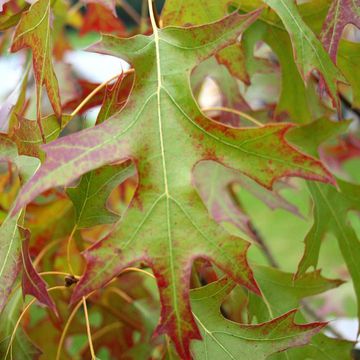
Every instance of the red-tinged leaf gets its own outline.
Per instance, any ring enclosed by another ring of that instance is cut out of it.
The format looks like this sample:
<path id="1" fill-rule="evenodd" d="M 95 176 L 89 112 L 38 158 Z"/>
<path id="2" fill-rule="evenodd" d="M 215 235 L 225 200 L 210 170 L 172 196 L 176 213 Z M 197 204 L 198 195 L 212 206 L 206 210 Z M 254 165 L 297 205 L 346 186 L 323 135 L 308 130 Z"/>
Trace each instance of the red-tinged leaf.
<path id="1" fill-rule="evenodd" d="M 246 69 L 245 59 L 245 55 L 241 44 L 235 44 L 224 49 L 216 54 L 216 58 L 219 63 L 227 67 L 227 68 L 231 74 L 248 85 L 250 84 L 250 79 Z"/>
<path id="2" fill-rule="evenodd" d="M 40 121 L 41 115 L 42 91 L 43 84 L 45 85 L 50 102 L 57 117 L 61 118 L 61 107 L 58 84 L 51 60 L 51 17 L 50 0 L 38 0 L 23 14 L 19 23 L 16 29 L 10 51 L 15 52 L 25 48 L 31 48 L 33 57 L 33 65 L 37 89 L 37 117 Z"/>
<path id="3" fill-rule="evenodd" d="M 22 268 L 23 266 L 22 284 L 23 296 L 30 295 L 34 296 L 39 302 L 48 307 L 57 315 L 57 311 L 55 303 L 49 295 L 47 290 L 47 286 L 44 280 L 42 279 L 33 266 L 30 256 L 29 251 L 29 247 L 30 233 L 28 229 L 18 228 L 24 239 L 22 242 L 21 250 Z"/>
<path id="4" fill-rule="evenodd" d="M 333 169 L 337 170 L 341 170 L 345 162 L 351 159 L 358 158 L 360 157 L 360 139 L 350 134 L 341 138 L 338 144 L 334 145 L 330 145 L 324 146 L 321 150 L 321 158 Z"/>
<path id="5" fill-rule="evenodd" d="M 134 80 L 134 76 L 131 74 L 128 75 L 126 74 L 124 75 L 120 75 L 116 82 L 113 84 L 107 85 L 105 94 L 101 108 L 97 118 L 96 123 L 99 124 L 106 120 L 115 114 L 121 111 L 127 100 L 130 94 Z"/>
<path id="6" fill-rule="evenodd" d="M 337 57 L 337 51 L 340 39 L 344 29 L 348 24 L 352 24 L 356 26 L 360 29 L 360 0 L 333 0 L 327 15 L 322 29 L 321 36 L 321 40 L 325 48 L 329 53 L 332 60 L 336 63 Z"/>
<path id="7" fill-rule="evenodd" d="M 229 5 L 231 4 L 223 1 L 216 1 L 198 0 L 194 2 L 190 0 L 186 0 L 179 3 L 167 1 L 161 14 L 162 21 L 165 26 L 178 26 L 199 25 L 215 21 L 229 14 Z M 247 84 L 250 84 L 250 79 L 245 66 L 245 55 L 241 43 L 236 43 L 221 50 L 215 55 L 218 62 L 226 67 L 232 75 Z M 260 4 L 254 4 L 253 10 L 257 8 Z M 237 8 L 238 4 L 235 5 Z"/>
<path id="8" fill-rule="evenodd" d="M 23 234 L 19 233 L 18 224 L 21 215 L 21 211 L 14 217 L 7 216 L 0 227 L 0 313 L 6 304 L 8 298 L 21 267 L 21 243 Z M 23 182 L 33 175 L 38 165 L 36 162 L 30 160 L 30 158 L 25 159 L 21 156 L 19 156 L 15 145 L 12 141 L 0 135 L 0 163 L 4 162 L 11 163 L 17 166 L 21 181 Z"/>
<path id="9" fill-rule="evenodd" d="M 257 236 L 252 226 L 250 219 L 246 213 L 241 207 L 232 190 L 233 185 L 237 184 L 244 190 L 250 193 L 261 200 L 272 209 L 282 208 L 296 215 L 300 216 L 297 208 L 288 202 L 275 192 L 268 190 L 244 175 L 231 169 L 224 167 L 213 161 L 202 161 L 195 166 L 193 174 L 194 176 L 194 183 L 209 211 L 212 216 L 217 222 L 231 224 L 249 236 L 252 240 L 257 241 Z"/>
<path id="10" fill-rule="evenodd" d="M 100 4 L 101 6 L 105 7 L 109 10 L 113 12 L 114 16 L 116 15 L 116 0 L 83 0 L 81 1 L 87 4 L 92 4 L 92 3 L 96 4 Z"/>
<path id="11" fill-rule="evenodd" d="M 255 293 L 260 293 L 246 259 L 246 254 L 249 244 L 243 240 L 227 234 L 216 222 L 209 219 L 207 211 L 192 185 L 192 167 L 202 159 L 212 159 L 243 172 L 268 188 L 280 177 L 292 175 L 329 182 L 334 180 L 320 162 L 298 151 L 285 140 L 285 135 L 291 126 L 287 124 L 271 125 L 253 129 L 236 129 L 215 122 L 203 115 L 193 97 L 189 84 L 190 71 L 202 61 L 236 41 L 239 36 L 259 15 L 257 11 L 245 15 L 233 14 L 219 21 L 206 25 L 186 28 L 174 27 L 158 29 L 153 21 L 153 34 L 149 36 L 139 35 L 132 38 L 119 38 L 106 35 L 96 47 L 96 51 L 124 58 L 132 64 L 136 72 L 134 87 L 124 109 L 119 113 L 96 127 L 62 138 L 44 146 L 47 156 L 41 168 L 28 184 L 22 188 L 14 213 L 42 192 L 55 186 L 67 184 L 81 175 L 105 164 L 131 159 L 135 162 L 139 183 L 131 204 L 114 231 L 84 253 L 87 263 L 86 271 L 75 289 L 72 299 L 73 304 L 90 292 L 103 286 L 126 267 L 141 261 L 151 267 L 157 280 L 162 306 L 160 322 L 156 334 L 167 333 L 174 342 L 179 355 L 185 359 L 190 358 L 189 343 L 200 336 L 190 309 L 189 294 L 189 278 L 193 261 L 197 258 L 204 258 L 212 261 L 232 279 Z"/>
<path id="12" fill-rule="evenodd" d="M 0 0 L 0 12 L 4 11 L 3 10 L 3 6 L 9 1 L 11 0 Z"/>
<path id="13" fill-rule="evenodd" d="M 214 360 L 226 358 L 233 359 L 266 359 L 272 354 L 291 348 L 306 345 L 312 338 L 327 324 L 318 322 L 299 325 L 294 322 L 296 310 L 290 311 L 281 316 L 270 321 L 255 325 L 248 325 L 236 323 L 228 320 L 224 318 L 220 311 L 221 304 L 233 288 L 233 284 L 226 279 L 222 279 L 204 287 L 191 291 L 192 308 L 203 337 L 203 342 L 194 342 L 192 348 L 192 353 L 196 359 L 205 358 L 210 360 Z"/>
<path id="14" fill-rule="evenodd" d="M 27 119 L 19 116 L 18 119 L 18 127 L 15 128 L 11 137 L 11 138 L 17 145 L 18 150 L 20 155 L 26 155 L 35 157 L 40 158 L 42 153 L 40 147 L 43 143 L 43 138 L 37 123 L 36 121 Z M 55 140 L 59 136 L 61 129 L 58 120 L 55 115 L 50 115 L 41 119 L 42 126 L 44 138 L 46 143 Z M 63 116 L 63 120 L 65 124 L 69 120 L 69 116 Z"/>
<path id="15" fill-rule="evenodd" d="M 83 23 L 80 29 L 80 35 L 83 35 L 87 33 L 92 31 L 96 32 L 109 33 L 115 33 L 119 35 L 125 33 L 126 28 L 119 18 L 117 18 L 111 10 L 104 6 L 94 2 L 90 2 L 87 6 L 87 10 L 85 15 L 83 19 Z"/>
<path id="16" fill-rule="evenodd" d="M 122 79 L 117 81 L 117 85 L 113 84 L 107 85 L 107 87 L 100 90 L 82 107 L 78 113 L 81 115 L 91 108 L 104 104 L 104 107 L 101 111 L 103 115 L 98 115 L 101 121 L 105 120 L 101 118 L 107 113 L 109 107 L 115 110 L 111 110 L 110 114 L 112 111 L 116 112 L 121 109 L 122 106 L 126 101 L 131 91 L 133 83 L 134 75 L 133 73 L 128 73 L 121 75 Z M 84 79 L 79 79 L 77 82 L 78 93 L 76 97 L 66 102 L 63 106 L 63 111 L 72 111 L 94 90 L 101 84 L 90 82 Z M 114 103 L 115 99 L 113 96 L 117 93 L 118 97 Z"/>
<path id="17" fill-rule="evenodd" d="M 80 103 L 95 89 L 101 84 L 90 82 L 84 79 L 78 79 L 76 85 L 77 91 L 77 95 L 63 104 L 63 111 L 69 111 L 75 110 Z M 102 104 L 105 93 L 105 88 L 103 88 L 97 92 L 80 110 L 77 114 L 81 115 L 91 108 L 98 106 Z"/>

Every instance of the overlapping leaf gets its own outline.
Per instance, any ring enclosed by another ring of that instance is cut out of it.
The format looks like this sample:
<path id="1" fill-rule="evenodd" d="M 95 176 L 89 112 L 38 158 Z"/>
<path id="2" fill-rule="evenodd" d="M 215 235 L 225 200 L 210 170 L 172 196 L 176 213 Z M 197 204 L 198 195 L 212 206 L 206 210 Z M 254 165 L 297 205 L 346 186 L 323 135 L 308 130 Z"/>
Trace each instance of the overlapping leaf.
<path id="1" fill-rule="evenodd" d="M 297 276 L 302 274 L 310 267 L 317 267 L 321 243 L 326 234 L 330 232 L 334 234 L 336 238 L 345 262 L 352 278 L 358 301 L 358 316 L 360 316 L 360 265 L 358 260 L 360 256 L 360 241 L 354 229 L 349 222 L 348 213 L 351 210 L 360 210 L 360 187 L 340 180 L 338 180 L 340 191 L 326 185 L 314 184 L 308 184 L 314 203 L 314 223 L 307 235 L 305 239 L 305 248 L 304 255 L 299 265 Z"/>
<path id="2" fill-rule="evenodd" d="M 315 323 L 303 325 L 298 325 L 294 323 L 295 311 L 291 311 L 270 321 L 256 325 L 245 325 L 239 324 L 226 320 L 220 312 L 220 306 L 226 296 L 233 287 L 227 280 L 221 280 L 205 287 L 192 291 L 191 297 L 192 301 L 192 307 L 203 338 L 202 342 L 195 342 L 192 347 L 195 358 L 218 359 L 240 359 L 244 358 L 249 359 L 266 359 L 270 355 L 290 348 L 307 344 L 314 335 L 320 331 L 325 324 L 323 323 Z"/>
<path id="3" fill-rule="evenodd" d="M 321 39 L 323 44 L 325 48 L 329 53 L 332 60 L 336 63 L 337 57 L 337 51 L 340 39 L 344 29 L 346 25 L 351 23 L 360 28 L 360 0 L 333 0 L 330 8 L 324 23 L 321 35 Z"/>
<path id="4" fill-rule="evenodd" d="M 194 167 L 194 182 L 203 200 L 212 216 L 217 222 L 222 223 L 231 224 L 248 235 L 252 240 L 257 241 L 257 236 L 249 218 L 242 209 L 231 189 L 233 185 L 238 184 L 243 191 L 247 191 L 263 201 L 266 205 L 273 209 L 278 208 L 282 208 L 297 215 L 300 215 L 296 207 L 288 202 L 276 193 L 261 186 L 256 182 L 240 173 L 228 168 L 224 167 L 213 161 L 202 161 Z"/>
<path id="5" fill-rule="evenodd" d="M 28 295 L 26 294 L 32 295 L 41 303 L 48 307 L 56 313 L 57 313 L 56 306 L 54 302 L 49 295 L 47 291 L 47 287 L 44 281 L 36 271 L 32 263 L 29 252 L 29 247 L 30 233 L 27 229 L 19 228 L 20 233 L 24 239 L 21 245 L 21 255 L 23 272 L 22 281 L 22 288 L 23 296 Z"/>
<path id="6" fill-rule="evenodd" d="M 255 276 L 261 288 L 263 295 L 267 302 L 267 307 L 260 298 L 251 296 L 249 303 L 249 314 L 251 318 L 256 317 L 259 322 L 269 321 L 269 308 L 275 317 L 292 310 L 300 305 L 300 301 L 304 298 L 322 293 L 340 286 L 344 282 L 336 279 L 333 280 L 325 278 L 317 271 L 306 274 L 294 282 L 293 278 L 293 274 L 283 272 L 279 270 L 261 266 L 254 267 Z M 318 334 L 313 337 L 306 347 L 289 349 L 284 353 L 275 354 L 269 357 L 269 359 L 275 360 L 301 360 L 305 358 L 313 360 L 344 360 L 349 359 L 350 353 L 353 345 L 350 341 L 332 339 L 322 334 Z M 304 321 L 303 315 L 299 312 L 297 318 L 298 321 Z"/>
<path id="7" fill-rule="evenodd" d="M 346 82 L 341 73 L 334 64 L 318 39 L 301 17 L 293 0 L 264 0 L 268 5 L 274 9 L 281 19 L 292 40 L 293 49 L 295 61 L 300 73 L 305 80 L 309 77 L 312 70 L 317 70 L 320 76 L 323 80 L 334 105 L 338 107 L 339 103 L 337 96 L 337 82 Z"/>
<path id="8" fill-rule="evenodd" d="M 119 216 L 109 211 L 106 207 L 106 202 L 111 192 L 115 186 L 121 183 L 131 176 L 135 174 L 134 166 L 128 163 L 124 163 L 119 165 L 107 166 L 93 171 L 83 176 L 79 184 L 74 188 L 68 188 L 67 193 L 74 205 L 76 214 L 76 225 L 78 229 L 104 224 L 114 223 L 118 220 Z"/>
<path id="9" fill-rule="evenodd" d="M 41 118 L 42 88 L 45 85 L 49 99 L 56 115 L 59 119 L 61 116 L 61 106 L 57 79 L 53 67 L 51 57 L 51 5 L 50 0 L 38 0 L 32 5 L 28 11 L 23 14 L 15 32 L 11 48 L 11 51 L 15 52 L 23 48 L 29 47 L 32 51 L 33 57 L 33 65 L 37 88 L 37 116 L 39 122 Z"/>
<path id="10" fill-rule="evenodd" d="M 18 228 L 18 222 L 21 216 L 21 211 L 16 216 L 12 217 L 8 216 L 0 226 L 0 296 L 0 312 L 2 311 L 21 267 L 21 244 L 24 237 L 20 232 Z M 24 182 L 30 177 L 31 177 L 39 165 L 38 160 L 22 156 L 18 156 L 16 145 L 9 140 L 1 136 L 0 139 L 0 162 L 11 162 L 17 166 L 21 180 Z"/>

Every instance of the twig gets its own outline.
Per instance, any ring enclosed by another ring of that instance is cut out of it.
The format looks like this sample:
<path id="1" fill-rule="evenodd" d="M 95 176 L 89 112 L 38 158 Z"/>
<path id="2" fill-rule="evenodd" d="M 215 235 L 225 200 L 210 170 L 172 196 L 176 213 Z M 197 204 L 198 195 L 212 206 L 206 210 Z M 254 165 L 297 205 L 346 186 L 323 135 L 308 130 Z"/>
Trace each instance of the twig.
<path id="1" fill-rule="evenodd" d="M 139 25 L 141 24 L 141 17 L 135 10 L 132 6 L 128 4 L 126 0 L 119 0 L 119 4 L 128 15 Z"/>
<path id="2" fill-rule="evenodd" d="M 84 296 L 82 299 L 84 311 L 85 318 L 86 324 L 87 333 L 88 337 L 88 342 L 92 359 L 92 360 L 96 360 L 96 357 L 94 349 L 91 335 L 91 331 L 88 313 L 86 301 L 86 299 Z"/>
<path id="3" fill-rule="evenodd" d="M 70 325 L 77 312 L 77 310 L 81 307 L 82 303 L 82 301 L 79 301 L 74 308 L 69 317 L 62 332 L 59 342 L 56 356 L 56 360 L 59 360 L 60 358 L 61 351 L 66 335 Z"/>
<path id="4" fill-rule="evenodd" d="M 251 116 L 241 111 L 234 109 L 218 106 L 220 107 L 209 107 L 200 109 L 204 112 L 215 111 L 220 111 L 232 113 L 244 118 L 248 120 L 258 126 L 262 128 L 263 124 Z"/>

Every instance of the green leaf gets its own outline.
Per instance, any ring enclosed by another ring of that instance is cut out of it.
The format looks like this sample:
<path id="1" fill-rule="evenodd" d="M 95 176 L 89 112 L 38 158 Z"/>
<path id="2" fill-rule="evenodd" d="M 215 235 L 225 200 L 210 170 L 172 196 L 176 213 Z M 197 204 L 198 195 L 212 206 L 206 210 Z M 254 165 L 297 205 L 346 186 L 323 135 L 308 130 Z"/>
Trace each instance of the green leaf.
<path id="1" fill-rule="evenodd" d="M 0 316 L 0 355 L 3 360 L 13 359 L 30 360 L 35 360 L 39 359 L 41 352 L 30 340 L 26 333 L 24 331 L 20 325 L 17 330 L 14 337 L 11 348 L 6 357 L 5 357 L 12 334 L 18 318 L 21 312 L 23 303 L 21 290 L 19 288 L 13 292 L 11 301 L 9 302 Z"/>
<path id="2" fill-rule="evenodd" d="M 86 172 L 112 162 L 133 159 L 137 168 L 139 183 L 132 202 L 113 233 L 85 252 L 87 267 L 73 294 L 72 303 L 76 302 L 89 292 L 104 285 L 126 267 L 140 261 L 151 267 L 157 279 L 162 307 L 160 322 L 155 334 L 167 333 L 173 340 L 181 357 L 189 358 L 189 341 L 201 337 L 191 313 L 188 295 L 191 266 L 194 259 L 200 257 L 211 260 L 234 280 L 256 293 L 258 289 L 246 260 L 246 252 L 249 245 L 243 240 L 229 235 L 209 217 L 206 209 L 192 186 L 192 168 L 201 159 L 212 159 L 242 172 L 268 188 L 280 177 L 292 175 L 329 182 L 333 179 L 320 162 L 298 151 L 288 144 L 284 137 L 291 124 L 272 124 L 258 128 L 236 129 L 214 122 L 202 114 L 191 93 L 189 77 L 192 69 L 202 61 L 234 42 L 239 36 L 259 15 L 258 11 L 245 15 L 233 14 L 220 21 L 207 25 L 187 28 L 173 27 L 158 29 L 153 22 L 153 34 L 149 36 L 138 35 L 132 38 L 120 38 L 105 35 L 95 49 L 100 52 L 124 58 L 134 66 L 136 74 L 133 90 L 124 109 L 116 116 L 95 127 L 57 140 L 44 146 L 47 156 L 40 170 L 22 189 L 14 213 L 42 192 L 55 186 L 67 184 Z"/>
<path id="3" fill-rule="evenodd" d="M 106 202 L 112 190 L 128 178 L 135 174 L 135 167 L 127 162 L 119 165 L 107 166 L 97 169 L 82 176 L 80 183 L 74 188 L 68 188 L 67 193 L 74 205 L 76 214 L 75 222 L 78 229 L 85 228 L 103 224 L 108 224 L 116 222 L 120 216 L 106 209 Z"/>
<path id="4" fill-rule="evenodd" d="M 216 221 L 225 225 L 232 225 L 236 228 L 249 236 L 252 240 L 256 242 L 258 238 L 256 233 L 247 214 L 242 208 L 232 189 L 235 184 L 239 185 L 242 190 L 250 193 L 264 202 L 270 209 L 282 208 L 296 215 L 300 216 L 298 210 L 274 191 L 271 191 L 261 186 L 257 183 L 239 172 L 233 170 L 225 167 L 214 161 L 202 161 L 194 167 L 194 183 L 209 212 Z"/>
<path id="5" fill-rule="evenodd" d="M 14 217 L 7 217 L 0 228 L 0 269 L 0 312 L 3 310 L 18 274 L 20 270 L 21 260 L 21 244 L 22 238 L 19 232 L 17 224 L 20 214 Z"/>
<path id="6" fill-rule="evenodd" d="M 305 274 L 294 283 L 294 274 L 282 272 L 283 271 L 262 266 L 256 266 L 254 269 L 255 276 L 261 288 L 264 297 L 274 316 L 278 316 L 299 306 L 300 301 L 304 298 L 322 293 L 340 286 L 343 282 L 337 279 L 333 280 L 325 278 L 317 271 Z M 288 350 L 284 353 L 272 355 L 269 359 L 274 360 L 303 360 L 304 358 L 314 360 L 342 360 L 349 359 L 350 354 L 353 344 L 349 341 L 333 339 L 322 334 L 318 334 L 313 337 L 308 345 L 302 348 Z M 260 322 L 268 321 L 269 317 L 268 309 L 259 297 L 250 296 L 249 307 L 249 317 L 255 316 Z M 298 312 L 297 320 L 304 321 L 304 317 Z"/>
<path id="7" fill-rule="evenodd" d="M 338 50 L 338 54 L 337 62 L 338 66 L 343 73 L 350 84 L 352 88 L 353 96 L 352 102 L 354 107 L 360 108 L 360 76 L 359 72 L 353 70 L 359 65 L 360 51 L 360 44 L 358 43 L 347 41 L 343 39 L 340 43 Z"/>
<path id="8" fill-rule="evenodd" d="M 335 288 L 343 284 L 343 281 L 337 279 L 333 280 L 325 278 L 321 275 L 319 270 L 305 274 L 296 281 L 294 281 L 294 274 L 281 271 L 273 268 L 262 266 L 255 266 L 254 271 L 255 277 L 262 291 L 263 295 L 270 305 L 273 316 L 278 316 L 295 308 L 299 307 L 301 299 L 319 294 Z M 256 314 L 257 309 L 250 306 L 250 318 Z M 261 318 L 257 321 L 266 321 L 268 318 Z"/>
<path id="9" fill-rule="evenodd" d="M 286 137 L 288 141 L 294 144 L 301 150 L 305 152 L 310 154 L 315 157 L 318 157 L 318 149 L 320 145 L 329 139 L 336 136 L 344 133 L 348 128 L 351 122 L 352 121 L 344 121 L 338 122 L 332 121 L 326 118 L 321 118 L 312 122 L 312 123 L 294 128 L 289 131 Z"/>
<path id="10" fill-rule="evenodd" d="M 203 338 L 203 342 L 194 342 L 192 347 L 195 358 L 200 359 L 249 359 L 266 359 L 270 355 L 290 348 L 307 344 L 313 336 L 321 330 L 324 325 L 323 323 L 315 323 L 303 325 L 298 325 L 294 323 L 294 318 L 296 311 L 291 311 L 268 322 L 257 325 L 244 325 L 235 323 L 225 319 L 220 312 L 220 307 L 227 294 L 230 292 L 233 286 L 229 281 L 225 279 L 195 290 L 191 291 L 191 300 L 192 308 Z"/>
<path id="11" fill-rule="evenodd" d="M 264 0 L 268 5 L 274 9 L 281 19 L 291 38 L 295 62 L 302 77 L 306 80 L 312 71 L 316 69 L 325 83 L 328 92 L 332 100 L 334 106 L 339 107 L 339 101 L 337 95 L 337 82 L 346 82 L 341 73 L 334 64 L 318 39 L 301 17 L 295 4 L 294 0 Z"/>
<path id="12" fill-rule="evenodd" d="M 21 212 L 18 212 L 16 216 L 11 217 L 8 215 L 0 227 L 0 313 L 5 305 L 13 285 L 19 272 L 21 263 L 21 243 L 24 236 L 19 232 L 18 223 L 21 216 Z M 5 161 L 16 165 L 18 169 L 21 181 L 24 182 L 28 180 L 34 173 L 39 166 L 39 161 L 40 160 L 23 156 L 18 156 L 17 150 L 15 144 L 7 138 L 0 136 L 0 163 Z"/>
<path id="13" fill-rule="evenodd" d="M 227 15 L 230 11 L 229 3 L 226 1 L 213 1 L 199 0 L 195 2 L 187 0 L 181 2 L 181 5 L 175 2 L 167 1 L 162 12 L 161 16 L 164 26 L 173 26 L 198 25 L 213 22 Z M 227 67 L 227 68 L 232 75 L 248 84 L 251 83 L 245 65 L 245 56 L 241 44 L 234 44 L 223 49 L 216 54 L 216 58 L 219 63 Z M 252 10 L 257 8 L 255 5 Z"/>
<path id="14" fill-rule="evenodd" d="M 358 315 L 360 318 L 360 264 L 358 260 L 360 257 L 360 243 L 355 231 L 349 222 L 348 217 L 349 210 L 360 210 L 360 186 L 348 183 L 338 179 L 339 191 L 334 188 L 321 184 L 309 183 L 308 186 L 314 202 L 314 222 L 305 239 L 305 250 L 297 271 L 297 278 L 305 273 L 308 268 L 312 267 L 316 268 L 319 256 L 321 243 L 327 232 L 333 233 L 337 240 L 341 252 L 353 281 L 358 303 Z"/>
<path id="15" fill-rule="evenodd" d="M 279 60 L 281 69 L 281 91 L 280 98 L 277 105 L 275 115 L 280 116 L 283 112 L 287 113 L 292 121 L 296 123 L 307 123 L 311 121 L 312 116 L 309 104 L 309 95 L 304 83 L 297 69 L 292 56 L 292 51 L 291 42 L 288 34 L 282 30 L 274 26 L 267 26 L 267 30 L 264 37 L 264 41 L 270 46 L 277 56 Z"/>

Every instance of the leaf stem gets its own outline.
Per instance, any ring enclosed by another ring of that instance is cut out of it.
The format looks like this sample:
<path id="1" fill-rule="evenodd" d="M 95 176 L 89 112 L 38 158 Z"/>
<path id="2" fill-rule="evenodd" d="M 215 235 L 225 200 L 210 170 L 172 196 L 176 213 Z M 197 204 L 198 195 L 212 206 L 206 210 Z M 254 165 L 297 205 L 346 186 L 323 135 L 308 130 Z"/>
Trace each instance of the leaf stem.
<path id="1" fill-rule="evenodd" d="M 60 338 L 56 356 L 56 360 L 59 360 L 60 358 L 61 351 L 67 332 L 72 321 L 76 314 L 78 309 L 81 307 L 82 303 L 82 301 L 79 301 L 74 308 L 69 317 L 65 325 Z M 87 298 L 86 296 L 85 299 Z"/>
<path id="2" fill-rule="evenodd" d="M 110 290 L 109 291 L 117 295 L 128 303 L 130 304 L 133 303 L 133 300 L 127 293 L 120 289 L 116 287 L 112 287 L 108 289 Z"/>
<path id="3" fill-rule="evenodd" d="M 44 272 L 40 272 L 39 275 L 43 276 L 50 275 L 54 275 L 69 276 L 70 274 L 65 272 L 57 271 L 46 271 Z M 81 278 L 80 277 L 76 275 L 71 274 L 77 279 Z"/>
<path id="4" fill-rule="evenodd" d="M 117 78 L 122 75 L 131 73 L 135 71 L 132 67 L 131 69 L 125 70 L 121 73 L 107 80 L 100 84 L 84 99 L 70 115 L 71 118 L 77 115 L 79 111 L 83 108 L 86 103 L 100 91 L 109 83 Z"/>
<path id="5" fill-rule="evenodd" d="M 67 253 L 67 262 L 68 268 L 71 274 L 73 274 L 75 273 L 73 268 L 71 264 L 71 250 L 72 240 L 77 229 L 77 224 L 75 224 L 69 237 L 68 237 L 66 253 Z"/>
<path id="6" fill-rule="evenodd" d="M 251 116 L 243 112 L 238 110 L 220 106 L 218 107 L 209 107 L 200 109 L 204 112 L 213 111 L 220 111 L 232 113 L 244 118 L 248 120 L 254 124 L 261 127 L 264 126 L 263 124 Z"/>
<path id="7" fill-rule="evenodd" d="M 148 7 L 150 18 L 151 24 L 154 32 L 155 32 L 157 28 L 157 24 L 154 12 L 153 4 L 153 0 L 148 0 Z"/>
<path id="8" fill-rule="evenodd" d="M 119 273 L 119 275 L 123 274 L 124 273 L 133 271 L 136 272 L 142 273 L 154 279 L 155 279 L 155 276 L 149 272 L 145 270 L 133 267 L 129 267 L 127 268 L 126 268 Z"/>
<path id="9" fill-rule="evenodd" d="M 88 313 L 86 301 L 86 298 L 84 297 L 83 296 L 82 300 L 84 311 L 85 316 L 87 333 L 88 337 L 88 341 L 92 360 L 96 360 L 96 357 L 94 349 L 91 335 L 91 331 Z"/>

